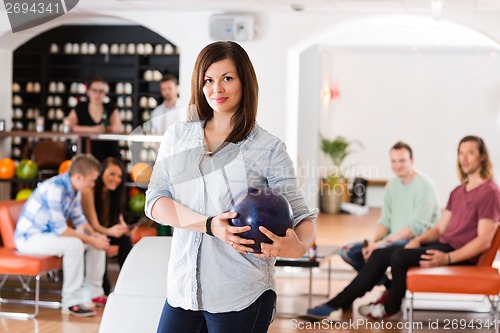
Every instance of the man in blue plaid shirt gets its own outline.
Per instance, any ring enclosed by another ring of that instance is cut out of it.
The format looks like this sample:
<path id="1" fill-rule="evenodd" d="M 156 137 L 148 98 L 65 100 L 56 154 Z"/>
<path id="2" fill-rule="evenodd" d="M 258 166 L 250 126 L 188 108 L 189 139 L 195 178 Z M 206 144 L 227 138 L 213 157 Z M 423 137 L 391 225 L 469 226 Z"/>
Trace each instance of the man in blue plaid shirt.
<path id="1" fill-rule="evenodd" d="M 25 204 L 16 226 L 15 237 L 16 248 L 20 253 L 52 255 L 62 257 L 64 276 L 62 290 L 62 313 L 83 317 L 96 315 L 92 308 L 97 305 L 104 306 L 106 299 L 102 287 L 102 279 L 105 268 L 106 250 L 109 246 L 109 240 L 103 235 L 97 234 L 88 223 L 81 206 L 81 191 L 94 186 L 95 181 L 99 174 L 100 164 L 93 156 L 80 154 L 75 156 L 72 160 L 68 172 L 51 178 L 39 184 Z"/>

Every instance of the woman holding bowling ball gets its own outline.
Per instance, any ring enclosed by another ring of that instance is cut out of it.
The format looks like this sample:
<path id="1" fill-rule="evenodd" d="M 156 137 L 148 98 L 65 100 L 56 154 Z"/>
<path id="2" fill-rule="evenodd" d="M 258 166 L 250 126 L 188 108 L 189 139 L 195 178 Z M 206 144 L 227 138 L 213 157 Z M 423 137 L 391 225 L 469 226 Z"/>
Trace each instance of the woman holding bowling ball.
<path id="1" fill-rule="evenodd" d="M 315 227 L 313 221 L 317 213 L 309 209 L 298 186 L 294 168 L 282 142 L 261 128 L 256 122 L 258 99 L 258 83 L 252 63 L 243 48 L 235 42 L 213 42 L 201 51 L 196 61 L 191 84 L 191 103 L 194 110 L 191 121 L 171 125 L 164 135 L 146 195 L 146 214 L 157 222 L 175 227 L 170 258 L 167 282 L 167 295 L 157 332 L 193 333 L 198 332 L 222 333 L 243 332 L 266 332 L 274 316 L 276 300 L 274 273 L 275 256 L 297 258 L 305 254 L 315 240 Z M 293 228 L 289 228 L 284 236 L 277 236 L 264 227 L 258 227 L 273 243 L 254 244 L 254 240 L 242 238 L 239 234 L 251 230 L 250 226 L 236 227 L 229 223 L 238 215 L 230 210 L 237 194 L 250 188 L 267 186 L 284 196 L 290 204 L 293 214 Z"/>

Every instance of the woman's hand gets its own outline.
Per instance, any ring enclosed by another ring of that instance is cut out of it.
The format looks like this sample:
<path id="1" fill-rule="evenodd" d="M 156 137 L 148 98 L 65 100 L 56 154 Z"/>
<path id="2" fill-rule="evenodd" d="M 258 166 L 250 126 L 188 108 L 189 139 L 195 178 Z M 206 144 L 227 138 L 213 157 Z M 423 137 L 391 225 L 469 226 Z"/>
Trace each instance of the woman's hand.
<path id="1" fill-rule="evenodd" d="M 96 125 L 94 126 L 90 126 L 92 132 L 98 134 L 102 134 L 106 132 L 105 129 L 105 127 L 101 125 Z"/>
<path id="2" fill-rule="evenodd" d="M 108 229 L 108 236 L 119 238 L 128 232 L 128 226 L 121 224 L 117 224 L 109 228 Z"/>
<path id="3" fill-rule="evenodd" d="M 245 254 L 249 252 L 253 252 L 253 248 L 245 245 L 252 245 L 256 242 L 250 239 L 246 239 L 239 236 L 237 234 L 248 231 L 252 228 L 249 226 L 240 227 L 232 226 L 229 224 L 228 220 L 237 216 L 237 213 L 232 212 L 228 212 L 214 217 L 212 220 L 211 227 L 212 234 L 226 243 L 234 249 L 239 252 Z"/>
<path id="4" fill-rule="evenodd" d="M 276 257 L 278 256 L 288 258 L 298 258 L 302 256 L 307 250 L 303 244 L 302 244 L 294 230 L 290 228 L 287 230 L 285 236 L 281 237 L 276 235 L 263 226 L 259 226 L 259 230 L 274 242 L 271 244 L 261 243 L 261 250 L 262 254 L 255 254 L 255 256 L 262 258 Z"/>

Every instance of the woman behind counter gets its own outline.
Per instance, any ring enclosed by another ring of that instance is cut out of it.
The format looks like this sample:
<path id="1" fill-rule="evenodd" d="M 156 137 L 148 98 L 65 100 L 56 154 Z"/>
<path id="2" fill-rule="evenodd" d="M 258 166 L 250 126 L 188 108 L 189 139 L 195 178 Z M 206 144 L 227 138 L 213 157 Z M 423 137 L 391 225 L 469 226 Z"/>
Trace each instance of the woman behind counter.
<path id="1" fill-rule="evenodd" d="M 80 102 L 75 108 L 71 110 L 68 116 L 69 125 L 73 133 L 89 133 L 93 134 L 112 133 L 120 133 L 122 126 L 119 110 L 111 103 L 104 104 L 104 100 L 109 89 L 108 84 L 101 77 L 96 77 L 89 83 L 87 91 L 89 102 Z M 107 157 L 115 157 L 120 158 L 119 146 L 116 141 L 101 141 L 91 140 L 91 153 L 101 162 Z M 81 152 L 85 152 L 86 148 L 85 143 Z"/>
<path id="2" fill-rule="evenodd" d="M 118 261 L 120 269 L 132 247 L 132 243 L 130 238 L 127 234 L 129 229 L 123 218 L 125 187 L 123 180 L 124 171 L 122 164 L 118 159 L 110 157 L 105 159 L 102 164 L 100 173 L 95 183 L 94 189 L 90 188 L 82 192 L 82 205 L 84 213 L 93 229 L 98 233 L 106 235 L 110 240 L 110 245 L 119 245 Z M 103 278 L 103 286 L 106 296 L 111 292 L 111 287 L 106 268 L 106 272 Z"/>

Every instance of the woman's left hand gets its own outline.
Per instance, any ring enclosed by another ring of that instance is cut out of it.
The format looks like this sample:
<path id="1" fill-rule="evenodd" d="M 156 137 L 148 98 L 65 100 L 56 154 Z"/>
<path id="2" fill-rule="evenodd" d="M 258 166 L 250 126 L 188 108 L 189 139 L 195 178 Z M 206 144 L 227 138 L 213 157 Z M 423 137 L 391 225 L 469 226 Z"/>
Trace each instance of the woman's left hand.
<path id="1" fill-rule="evenodd" d="M 272 240 L 273 244 L 261 243 L 261 254 L 255 254 L 255 256 L 262 258 L 276 257 L 295 258 L 301 257 L 306 250 L 293 229 L 289 228 L 286 232 L 285 236 L 282 237 L 278 236 L 267 229 L 267 228 L 260 226 L 259 229 L 262 233 Z"/>

